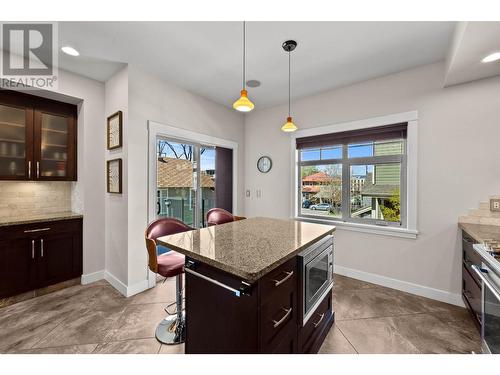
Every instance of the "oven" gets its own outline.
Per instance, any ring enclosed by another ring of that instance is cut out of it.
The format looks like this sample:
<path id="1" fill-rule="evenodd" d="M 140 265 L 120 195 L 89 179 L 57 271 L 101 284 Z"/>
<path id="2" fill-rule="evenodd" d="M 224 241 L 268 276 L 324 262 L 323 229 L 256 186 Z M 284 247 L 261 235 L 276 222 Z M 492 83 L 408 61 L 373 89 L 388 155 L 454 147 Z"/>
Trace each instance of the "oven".
<path id="1" fill-rule="evenodd" d="M 482 266 L 472 265 L 472 268 L 481 280 L 482 288 L 482 323 L 481 327 L 482 349 L 483 353 L 491 353 L 496 354 L 500 353 L 500 276 L 499 267 L 487 262 L 483 261 Z"/>
<path id="2" fill-rule="evenodd" d="M 302 301 L 303 325 L 307 322 L 326 295 L 332 290 L 333 284 L 333 236 L 329 235 L 303 251 L 299 255 L 299 272 L 301 273 L 302 289 Z"/>

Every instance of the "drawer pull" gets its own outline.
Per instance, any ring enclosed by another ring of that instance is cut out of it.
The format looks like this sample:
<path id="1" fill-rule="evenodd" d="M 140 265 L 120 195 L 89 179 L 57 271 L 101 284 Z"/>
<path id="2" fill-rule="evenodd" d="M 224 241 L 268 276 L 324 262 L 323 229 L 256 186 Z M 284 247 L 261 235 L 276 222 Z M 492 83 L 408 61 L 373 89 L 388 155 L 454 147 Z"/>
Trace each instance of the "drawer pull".
<path id="1" fill-rule="evenodd" d="M 32 258 L 33 259 L 35 259 L 35 240 L 32 240 L 31 242 Z"/>
<path id="2" fill-rule="evenodd" d="M 41 228 L 39 229 L 25 230 L 24 233 L 32 233 L 39 232 L 48 231 L 52 228 Z"/>
<path id="3" fill-rule="evenodd" d="M 41 256 L 43 259 L 44 255 L 44 241 L 45 240 L 41 239 Z"/>
<path id="4" fill-rule="evenodd" d="M 282 309 L 285 313 L 283 317 L 279 320 L 278 321 L 274 320 L 272 320 L 273 324 L 273 328 L 276 328 L 280 326 L 290 315 L 292 311 L 292 308 L 286 309 L 287 308 L 282 308 Z"/>
<path id="5" fill-rule="evenodd" d="M 291 278 L 294 272 L 293 271 L 287 272 L 285 271 L 286 276 L 283 279 L 279 280 L 271 280 L 275 283 L 274 286 L 276 287 L 280 285 L 286 281 L 290 278 Z"/>
<path id="6" fill-rule="evenodd" d="M 326 313 L 322 313 L 320 316 L 320 319 L 317 321 L 319 322 L 313 323 L 314 328 L 317 328 L 321 323 L 324 318 L 325 314 Z"/>

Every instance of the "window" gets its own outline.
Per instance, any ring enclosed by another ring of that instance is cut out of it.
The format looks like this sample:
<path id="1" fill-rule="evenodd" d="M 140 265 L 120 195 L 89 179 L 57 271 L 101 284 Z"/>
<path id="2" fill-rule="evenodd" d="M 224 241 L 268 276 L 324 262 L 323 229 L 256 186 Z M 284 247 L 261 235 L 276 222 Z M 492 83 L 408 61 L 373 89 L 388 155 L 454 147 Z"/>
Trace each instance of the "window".
<path id="1" fill-rule="evenodd" d="M 406 228 L 406 135 L 407 123 L 301 138 L 297 138 L 299 189 L 298 215 L 304 217 L 317 218 Z"/>

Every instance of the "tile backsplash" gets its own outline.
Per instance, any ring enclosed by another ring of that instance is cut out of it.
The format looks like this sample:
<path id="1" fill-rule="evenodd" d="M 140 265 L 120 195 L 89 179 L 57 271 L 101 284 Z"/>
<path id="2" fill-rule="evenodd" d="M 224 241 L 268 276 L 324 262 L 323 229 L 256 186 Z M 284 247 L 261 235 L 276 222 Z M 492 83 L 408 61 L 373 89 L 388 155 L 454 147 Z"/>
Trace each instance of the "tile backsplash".
<path id="1" fill-rule="evenodd" d="M 42 213 L 51 213 L 67 211 L 71 211 L 71 182 L 62 182 L 4 181 L 0 181 L 0 216 L 11 216 L 26 215 Z"/>

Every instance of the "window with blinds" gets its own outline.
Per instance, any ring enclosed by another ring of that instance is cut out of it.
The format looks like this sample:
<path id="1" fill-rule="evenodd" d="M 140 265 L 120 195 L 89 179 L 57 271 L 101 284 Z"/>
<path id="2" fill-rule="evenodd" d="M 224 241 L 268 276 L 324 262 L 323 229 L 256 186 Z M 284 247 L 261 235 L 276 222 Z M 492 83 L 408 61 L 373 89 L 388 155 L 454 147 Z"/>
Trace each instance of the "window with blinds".
<path id="1" fill-rule="evenodd" d="M 299 191 L 298 216 L 382 225 L 406 227 L 406 146 L 407 122 L 379 127 L 299 138 L 295 139 L 298 152 L 298 187 Z"/>

